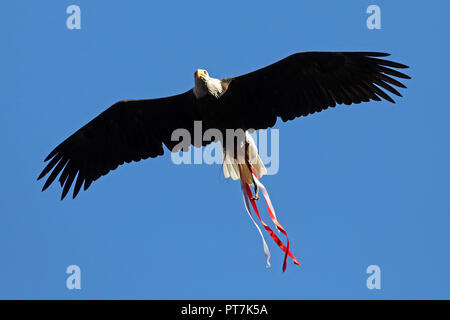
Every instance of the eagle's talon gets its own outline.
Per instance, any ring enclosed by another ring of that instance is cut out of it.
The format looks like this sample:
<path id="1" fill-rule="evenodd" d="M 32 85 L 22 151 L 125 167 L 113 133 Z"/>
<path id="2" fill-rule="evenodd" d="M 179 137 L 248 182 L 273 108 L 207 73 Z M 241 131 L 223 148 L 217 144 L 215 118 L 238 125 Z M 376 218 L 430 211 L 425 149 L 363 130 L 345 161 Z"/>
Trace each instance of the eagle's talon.
<path id="1" fill-rule="evenodd" d="M 260 199 L 259 196 L 252 196 L 252 200 L 259 200 Z"/>

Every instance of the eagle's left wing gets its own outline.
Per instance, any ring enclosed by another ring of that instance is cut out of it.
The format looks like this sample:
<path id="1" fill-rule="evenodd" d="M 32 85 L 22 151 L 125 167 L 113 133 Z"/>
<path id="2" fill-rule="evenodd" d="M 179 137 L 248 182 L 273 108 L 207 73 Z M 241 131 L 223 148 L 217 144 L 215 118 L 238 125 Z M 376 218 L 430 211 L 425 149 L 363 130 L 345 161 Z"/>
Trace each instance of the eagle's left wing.
<path id="1" fill-rule="evenodd" d="M 192 89 L 185 93 L 165 98 L 142 100 L 131 100 L 117 102 L 84 126 L 60 144 L 49 154 L 44 161 L 50 161 L 39 176 L 38 180 L 50 173 L 43 187 L 42 192 L 51 184 L 61 172 L 59 181 L 63 189 L 61 199 L 65 197 L 76 178 L 73 196 L 75 198 L 83 184 L 85 191 L 96 180 L 125 162 L 138 161 L 151 157 L 155 157 L 164 154 L 163 143 L 171 151 L 177 143 L 171 140 L 172 131 L 180 127 L 192 131 L 194 120 L 202 116 L 195 110 Z"/>
<path id="2" fill-rule="evenodd" d="M 402 64 L 382 59 L 390 54 L 375 52 L 306 52 L 294 54 L 273 64 L 247 74 L 225 80 L 227 89 L 217 102 L 215 113 L 218 122 L 227 128 L 260 129 L 270 127 L 274 125 L 278 117 L 285 121 L 324 110 L 337 104 L 356 104 L 373 100 L 379 101 L 383 99 L 395 103 L 386 91 L 398 96 L 402 96 L 393 86 L 407 88 L 393 77 L 410 79 L 410 77 L 396 70 L 409 67 Z"/>

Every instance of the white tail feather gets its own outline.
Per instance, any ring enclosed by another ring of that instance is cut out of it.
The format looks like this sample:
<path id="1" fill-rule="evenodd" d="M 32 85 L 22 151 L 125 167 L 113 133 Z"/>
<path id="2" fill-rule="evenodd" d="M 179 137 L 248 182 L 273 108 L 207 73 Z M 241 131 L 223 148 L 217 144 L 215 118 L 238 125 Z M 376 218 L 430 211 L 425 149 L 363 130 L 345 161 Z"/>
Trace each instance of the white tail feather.
<path id="1" fill-rule="evenodd" d="M 249 168 L 245 163 L 241 163 L 231 155 L 225 150 L 223 150 L 223 172 L 226 179 L 230 177 L 234 180 L 240 179 L 244 182 L 248 183 L 249 185 L 253 184 L 252 174 Z M 263 175 L 267 174 L 267 170 L 258 153 L 256 145 L 253 139 L 250 134 L 246 131 L 246 143 L 248 146 L 248 159 L 247 159 L 254 169 L 257 177 L 259 180 Z"/>

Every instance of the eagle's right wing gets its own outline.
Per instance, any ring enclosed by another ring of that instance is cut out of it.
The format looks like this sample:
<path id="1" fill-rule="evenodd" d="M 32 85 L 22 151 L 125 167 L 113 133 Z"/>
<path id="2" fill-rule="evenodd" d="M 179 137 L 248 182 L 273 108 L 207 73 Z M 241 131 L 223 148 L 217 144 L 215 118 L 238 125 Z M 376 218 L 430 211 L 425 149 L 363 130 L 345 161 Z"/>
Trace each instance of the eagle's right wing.
<path id="1" fill-rule="evenodd" d="M 341 103 L 347 105 L 375 100 L 379 101 L 383 98 L 391 102 L 395 102 L 384 90 L 388 91 L 398 96 L 402 96 L 393 86 L 407 88 L 393 77 L 408 79 L 411 78 L 393 68 L 407 69 L 406 65 L 379 58 L 390 55 L 385 53 L 371 52 L 306 52 L 294 54 L 273 64 L 247 74 L 225 80 L 228 87 L 218 102 L 215 114 L 219 123 L 227 128 L 261 129 L 273 126 L 279 116 L 284 121 L 318 112 Z"/>
<path id="2" fill-rule="evenodd" d="M 188 129 L 192 135 L 193 121 L 202 116 L 197 114 L 194 104 L 194 97 L 191 90 L 185 93 L 165 98 L 142 100 L 131 100 L 117 102 L 84 126 L 56 147 L 47 157 L 45 161 L 50 161 L 39 176 L 38 180 L 51 172 L 43 187 L 43 192 L 61 172 L 59 181 L 63 189 L 61 199 L 65 197 L 76 178 L 73 194 L 74 199 L 83 184 L 85 190 L 97 179 L 125 162 L 138 161 L 151 157 L 155 157 L 164 154 L 163 143 L 170 151 L 177 143 L 170 140 L 173 130 L 180 128 Z"/>

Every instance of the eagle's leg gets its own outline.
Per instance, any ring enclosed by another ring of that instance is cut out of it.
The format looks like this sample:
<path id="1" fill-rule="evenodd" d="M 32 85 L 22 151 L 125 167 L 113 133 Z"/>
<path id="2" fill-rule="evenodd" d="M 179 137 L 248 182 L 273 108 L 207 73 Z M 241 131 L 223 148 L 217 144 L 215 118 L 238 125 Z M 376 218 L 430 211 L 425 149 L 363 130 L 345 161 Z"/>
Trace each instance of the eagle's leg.
<path id="1" fill-rule="evenodd" d="M 258 185 L 255 180 L 252 169 L 252 165 L 249 162 L 247 158 L 246 159 L 246 164 L 248 168 L 252 178 L 252 181 L 254 189 L 255 195 L 253 196 L 252 197 L 253 200 L 258 200 L 260 199 L 258 195 L 259 193 L 259 189 Z"/>
<path id="2" fill-rule="evenodd" d="M 252 200 L 259 200 L 259 195 L 258 197 L 259 189 L 258 185 L 256 182 L 253 173 L 252 166 L 249 161 L 249 154 L 250 150 L 249 149 L 249 145 L 247 141 L 245 143 L 245 162 L 248 168 L 249 172 L 251 176 L 255 194 L 256 195 L 252 196 Z"/>
<path id="3" fill-rule="evenodd" d="M 252 178 L 254 187 L 255 195 L 251 198 L 254 200 L 259 200 L 259 195 L 258 197 L 259 189 L 258 184 L 256 183 L 254 178 L 252 173 Z"/>

